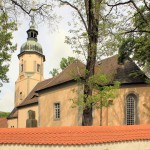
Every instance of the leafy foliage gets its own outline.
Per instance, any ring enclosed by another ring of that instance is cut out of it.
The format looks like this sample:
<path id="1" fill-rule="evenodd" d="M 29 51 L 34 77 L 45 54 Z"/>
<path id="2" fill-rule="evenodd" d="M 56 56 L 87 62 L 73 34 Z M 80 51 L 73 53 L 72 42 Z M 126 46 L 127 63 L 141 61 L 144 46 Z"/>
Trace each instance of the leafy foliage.
<path id="1" fill-rule="evenodd" d="M 66 58 L 62 58 L 60 62 L 60 66 L 61 70 L 64 70 L 68 65 L 72 63 L 75 59 L 74 57 L 70 57 Z"/>
<path id="2" fill-rule="evenodd" d="M 95 47 L 97 50 L 97 52 L 96 59 L 100 61 L 103 56 L 109 56 L 113 54 L 116 50 L 116 46 L 118 45 L 113 43 L 118 41 L 116 40 L 115 39 L 115 35 L 113 32 L 114 26 L 115 28 L 115 23 L 113 19 L 115 19 L 116 18 L 112 15 L 107 15 L 109 11 L 106 7 L 105 2 L 106 1 L 102 0 L 96 8 L 95 5 L 97 3 L 96 0 L 92 1 L 93 5 L 94 5 L 92 11 L 94 10 L 94 14 L 97 18 L 96 19 L 97 23 L 96 28 L 97 26 L 97 31 L 89 31 L 92 32 L 97 36 L 97 43 L 92 45 L 93 50 Z M 85 28 L 81 19 L 76 12 L 73 12 L 73 17 L 72 22 L 69 22 L 69 25 L 71 29 L 69 31 L 70 34 L 69 35 L 65 37 L 65 43 L 69 44 L 75 53 L 82 57 L 84 56 L 84 58 L 87 62 L 88 54 L 88 52 L 90 35 L 86 29 Z M 77 1 L 75 0 L 73 4 L 77 7 L 80 12 L 81 13 L 84 20 L 86 21 L 87 16 L 86 15 L 86 9 L 84 5 L 84 1 Z M 86 24 L 88 28 L 88 20 L 86 23 Z M 99 13 L 98 11 L 99 9 Z M 100 17 L 99 15 L 100 13 Z"/>
<path id="3" fill-rule="evenodd" d="M 13 39 L 12 32 L 16 30 L 16 24 L 14 22 L 10 22 L 6 13 L 2 13 L 0 16 L 0 77 L 1 83 L 0 81 L 0 86 L 2 86 L 2 82 L 7 82 L 9 81 L 7 76 L 6 73 L 8 72 L 9 68 L 8 62 L 9 62 L 11 58 L 11 54 L 15 51 L 16 47 L 16 45 L 13 45 L 11 40 Z"/>
<path id="4" fill-rule="evenodd" d="M 121 40 L 123 41 L 121 42 L 119 54 L 120 54 L 120 61 L 122 62 L 126 59 L 131 56 L 139 65 L 143 67 L 148 66 L 150 70 L 150 32 L 147 31 L 150 31 L 150 11 L 147 11 L 146 7 L 141 7 L 140 10 L 144 15 L 145 20 L 146 18 L 146 23 L 142 16 L 138 13 L 139 14 L 135 14 L 135 16 L 132 21 L 133 23 L 134 28 L 136 28 L 136 32 L 132 31 L 134 32 L 127 33 L 129 34 L 125 36 L 127 37 Z"/>
<path id="5" fill-rule="evenodd" d="M 82 93 L 79 94 L 79 98 L 75 99 L 72 99 L 73 103 L 78 106 L 84 110 L 86 106 L 91 107 L 95 107 L 97 109 L 104 107 L 108 107 L 114 103 L 110 103 L 110 100 L 115 99 L 117 97 L 118 93 L 117 91 L 120 86 L 120 83 L 116 81 L 111 86 L 110 83 L 110 76 L 103 74 L 97 74 L 99 75 L 94 75 L 90 78 L 89 83 L 89 84 L 92 88 L 94 92 L 93 91 L 93 95 L 88 96 L 87 101 L 85 103 L 84 100 L 86 96 L 87 98 L 87 95 L 86 95 Z"/>
<path id="6" fill-rule="evenodd" d="M 68 56 L 68 58 L 64 58 L 64 57 L 61 59 L 60 64 L 61 72 L 63 70 L 76 59 L 73 57 Z M 50 71 L 50 73 L 52 76 L 53 77 L 59 74 L 59 69 L 55 68 L 54 67 L 52 71 Z"/>
<path id="7" fill-rule="evenodd" d="M 59 74 L 58 69 L 54 68 L 53 69 L 53 70 L 49 72 L 52 76 L 53 77 L 58 75 Z"/>
<path id="8" fill-rule="evenodd" d="M 100 59 L 102 56 L 110 54 L 109 55 L 113 53 L 115 49 L 115 39 L 114 34 L 112 34 L 113 29 L 115 32 L 114 27 L 115 23 L 112 21 L 113 15 L 110 15 L 110 10 L 106 8 L 105 10 L 106 3 L 105 5 L 105 0 L 91 0 L 85 1 L 87 0 L 77 1 L 79 0 L 68 1 L 58 0 L 63 4 L 64 4 L 68 5 L 74 9 L 73 16 L 73 22 L 69 23 L 72 27 L 70 31 L 73 35 L 66 37 L 66 43 L 70 44 L 71 46 L 77 54 L 81 54 L 85 57 L 86 63 L 86 69 L 84 86 L 82 99 L 81 103 L 85 106 L 83 110 L 83 113 L 82 124 L 87 126 L 88 125 L 92 125 L 93 121 L 92 114 L 92 105 L 94 104 L 93 100 L 94 96 L 93 94 L 92 96 L 93 90 L 89 83 L 91 78 L 94 76 L 96 60 Z"/>
<path id="9" fill-rule="evenodd" d="M 0 112 L 0 118 L 7 118 L 10 113 L 8 112 Z"/>

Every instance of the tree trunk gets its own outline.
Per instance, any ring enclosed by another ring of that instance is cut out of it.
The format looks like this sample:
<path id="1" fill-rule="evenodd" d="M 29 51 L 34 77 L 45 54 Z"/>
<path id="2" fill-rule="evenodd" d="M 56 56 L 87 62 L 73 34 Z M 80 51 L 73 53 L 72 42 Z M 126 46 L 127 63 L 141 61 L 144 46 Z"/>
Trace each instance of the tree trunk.
<path id="1" fill-rule="evenodd" d="M 91 96 L 92 94 L 92 89 L 90 85 L 89 84 L 89 80 L 94 74 L 96 59 L 97 50 L 98 34 L 98 19 L 96 19 L 94 13 L 95 13 L 93 7 L 94 7 L 93 4 L 92 0 L 87 1 L 89 2 L 87 6 L 88 6 L 88 18 L 87 16 L 88 24 L 88 35 L 89 41 L 88 50 L 88 54 L 86 68 L 85 78 L 84 89 L 84 93 L 85 97 L 84 102 L 86 103 L 88 96 Z M 82 125 L 85 126 L 91 126 L 93 124 L 92 111 L 92 103 L 91 106 L 86 106 L 86 107 L 83 111 Z"/>

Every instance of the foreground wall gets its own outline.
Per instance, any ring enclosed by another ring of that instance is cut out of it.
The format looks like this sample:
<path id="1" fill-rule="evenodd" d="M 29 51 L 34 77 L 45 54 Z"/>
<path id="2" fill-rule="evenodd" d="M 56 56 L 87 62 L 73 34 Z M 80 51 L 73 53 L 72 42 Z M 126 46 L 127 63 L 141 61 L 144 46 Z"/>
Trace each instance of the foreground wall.
<path id="1" fill-rule="evenodd" d="M 16 128 L 18 129 L 12 128 L 4 128 L 0 129 L 0 150 L 93 150 L 149 150 L 150 148 L 150 125 L 133 125 L 131 126 L 101 126 L 103 127 L 97 126 L 81 126 L 63 127 L 59 127 L 37 128 Z"/>
<path id="2" fill-rule="evenodd" d="M 150 148 L 150 140 L 145 140 L 147 141 L 137 141 L 121 142 L 112 143 L 98 144 L 82 145 L 73 145 L 69 146 L 65 145 L 47 145 L 24 145 L 10 144 L 6 144 L 0 145 L 0 150 L 32 150 L 64 150 L 92 150 L 90 149 L 97 150 L 129 150 L 149 150 Z"/>

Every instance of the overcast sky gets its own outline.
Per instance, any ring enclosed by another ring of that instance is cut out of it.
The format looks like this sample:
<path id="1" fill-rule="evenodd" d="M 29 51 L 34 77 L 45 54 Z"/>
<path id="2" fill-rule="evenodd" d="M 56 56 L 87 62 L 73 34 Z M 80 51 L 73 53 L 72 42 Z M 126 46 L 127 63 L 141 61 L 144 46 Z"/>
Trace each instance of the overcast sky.
<path id="1" fill-rule="evenodd" d="M 59 63 L 62 57 L 72 56 L 76 57 L 72 50 L 70 46 L 64 43 L 65 37 L 68 33 L 68 26 L 67 22 L 71 19 L 71 14 L 68 7 L 67 10 L 65 7 L 61 9 L 60 8 L 59 12 L 63 17 L 58 25 L 58 30 L 52 33 L 47 25 L 38 25 L 38 33 L 39 31 L 38 38 L 38 42 L 42 45 L 43 51 L 44 56 L 45 54 L 46 60 L 44 66 L 44 75 L 45 79 L 49 78 L 50 76 L 49 71 L 53 68 L 57 68 L 59 67 Z M 23 43 L 27 41 L 27 35 L 26 31 L 30 28 L 29 27 L 30 20 L 23 19 L 23 20 L 22 24 L 18 26 L 18 30 L 17 31 L 13 33 L 14 37 L 13 41 L 15 42 L 13 43 L 17 43 L 17 50 L 16 52 L 12 54 L 12 58 L 10 64 L 10 69 L 7 75 L 9 76 L 10 82 L 8 83 L 4 83 L 2 89 L 1 87 L 0 100 L 0 111 L 10 112 L 13 109 L 14 105 L 15 82 L 17 80 L 19 69 L 19 63 L 17 55 L 20 53 L 20 48 Z"/>

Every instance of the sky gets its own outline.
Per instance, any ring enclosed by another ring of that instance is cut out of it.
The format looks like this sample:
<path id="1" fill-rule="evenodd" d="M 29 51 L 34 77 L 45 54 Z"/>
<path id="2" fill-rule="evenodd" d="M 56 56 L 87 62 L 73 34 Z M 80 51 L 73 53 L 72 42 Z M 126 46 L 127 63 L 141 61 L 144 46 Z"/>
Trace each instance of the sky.
<path id="1" fill-rule="evenodd" d="M 44 78 L 46 79 L 51 77 L 49 73 L 53 68 L 59 68 L 59 63 L 62 57 L 72 56 L 76 57 L 76 56 L 70 46 L 65 43 L 64 44 L 65 38 L 65 36 L 68 35 L 68 23 L 66 22 L 70 21 L 71 16 L 71 12 L 68 8 L 64 7 L 58 10 L 62 17 L 57 25 L 58 26 L 56 31 L 53 32 L 49 29 L 52 27 L 48 27 L 45 22 L 45 24 L 40 24 L 37 26 L 39 34 L 38 35 L 38 41 L 42 46 L 43 50 L 43 54 L 45 55 L 46 60 L 44 64 Z M 22 23 L 18 26 L 18 30 L 13 33 L 13 43 L 17 43 L 17 50 L 12 55 L 9 71 L 7 74 L 9 78 L 9 83 L 4 83 L 2 88 L 0 90 L 1 90 L 0 97 L 0 111 L 9 112 L 14 108 L 14 103 L 15 85 L 15 81 L 17 80 L 19 72 L 19 63 L 18 56 L 17 56 L 20 52 L 20 48 L 23 43 L 26 42 L 27 38 L 27 33 L 25 32 L 29 29 L 29 25 L 30 21 L 31 20 L 23 19 Z"/>

